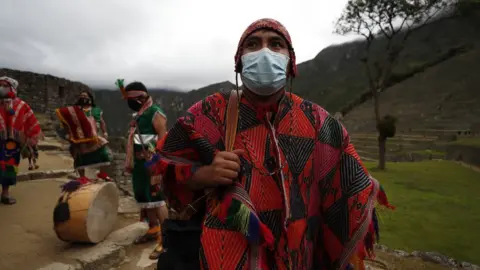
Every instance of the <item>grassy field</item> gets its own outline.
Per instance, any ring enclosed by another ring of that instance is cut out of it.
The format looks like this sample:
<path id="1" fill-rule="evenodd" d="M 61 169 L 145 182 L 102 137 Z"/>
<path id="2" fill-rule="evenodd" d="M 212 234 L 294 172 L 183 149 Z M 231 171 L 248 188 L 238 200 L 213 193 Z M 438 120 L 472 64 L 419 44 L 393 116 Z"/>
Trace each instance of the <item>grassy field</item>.
<path id="1" fill-rule="evenodd" d="M 388 163 L 386 172 L 375 171 L 376 163 L 366 162 L 366 165 L 384 187 L 392 204 L 397 206 L 396 211 L 380 210 L 380 243 L 395 249 L 427 251 L 436 251 L 460 260 L 480 264 L 480 173 L 448 161 L 430 161 L 426 162 L 404 163 Z"/>
<path id="2" fill-rule="evenodd" d="M 480 147 L 480 137 L 473 137 L 469 138 L 463 138 L 456 141 L 450 143 L 450 144 L 455 145 L 460 145 L 473 146 Z"/>

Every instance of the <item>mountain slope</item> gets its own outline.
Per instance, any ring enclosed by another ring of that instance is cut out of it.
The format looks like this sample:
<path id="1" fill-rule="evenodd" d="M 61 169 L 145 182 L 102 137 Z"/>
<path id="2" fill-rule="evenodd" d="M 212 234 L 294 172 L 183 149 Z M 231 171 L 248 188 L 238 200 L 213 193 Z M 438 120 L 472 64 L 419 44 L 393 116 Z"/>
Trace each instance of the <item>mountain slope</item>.
<path id="1" fill-rule="evenodd" d="M 360 41 L 328 47 L 321 51 L 314 59 L 298 64 L 299 76 L 294 80 L 293 91 L 303 97 L 321 105 L 333 114 L 338 111 L 346 113 L 368 99 L 367 79 L 364 73 L 363 65 L 359 60 L 364 52 L 364 44 Z M 443 63 L 448 63 L 449 59 L 473 49 L 480 40 L 480 11 L 473 11 L 469 16 L 458 16 L 437 21 L 414 33 L 407 42 L 404 50 L 394 71 L 392 83 L 397 88 L 405 88 L 404 81 L 418 73 Z M 235 86 L 229 82 L 222 82 L 189 92 L 152 91 L 152 94 L 165 110 L 169 118 L 169 126 L 191 105 L 197 101 L 214 92 L 230 89 Z M 105 116 L 113 134 L 121 135 L 126 129 L 127 124 L 130 119 L 130 112 L 126 106 L 116 106 L 123 103 L 118 92 L 96 91 L 97 102 L 105 111 Z M 373 45 L 373 55 L 381 55 L 385 41 L 378 39 Z M 436 77 L 428 77 L 429 82 L 423 82 L 424 88 L 435 87 Z M 460 66 L 454 71 L 459 73 L 472 71 L 468 66 Z M 441 88 L 435 88 L 439 96 L 447 90 Z M 410 102 L 409 97 L 402 100 L 406 103 Z M 369 131 L 374 131 L 370 126 Z"/>
<path id="2" fill-rule="evenodd" d="M 480 70 L 480 42 L 467 52 L 443 62 L 398 84 L 393 86 L 380 95 L 381 113 L 395 115 L 399 120 L 397 130 L 401 133 L 432 133 L 436 130 L 451 131 L 470 129 L 475 124 L 480 122 L 480 92 L 478 88 L 480 84 L 480 78 L 478 74 Z M 369 100 L 351 111 L 344 119 L 344 123 L 350 132 L 375 132 L 375 121 L 373 115 L 373 101 Z"/>
<path id="3" fill-rule="evenodd" d="M 304 97 L 320 104 L 332 113 L 343 110 L 348 104 L 357 99 L 364 93 L 368 91 L 367 78 L 364 72 L 363 64 L 359 60 L 364 52 L 364 42 L 358 41 L 352 43 L 329 47 L 323 50 L 313 59 L 298 65 L 299 75 L 294 84 L 294 92 L 298 93 Z M 480 11 L 466 17 L 455 17 L 437 21 L 417 31 L 409 38 L 394 70 L 393 83 L 398 83 L 404 78 L 419 70 L 436 62 L 453 48 L 464 47 L 469 47 L 480 40 Z M 385 40 L 377 40 L 372 46 L 372 55 L 382 55 Z"/>

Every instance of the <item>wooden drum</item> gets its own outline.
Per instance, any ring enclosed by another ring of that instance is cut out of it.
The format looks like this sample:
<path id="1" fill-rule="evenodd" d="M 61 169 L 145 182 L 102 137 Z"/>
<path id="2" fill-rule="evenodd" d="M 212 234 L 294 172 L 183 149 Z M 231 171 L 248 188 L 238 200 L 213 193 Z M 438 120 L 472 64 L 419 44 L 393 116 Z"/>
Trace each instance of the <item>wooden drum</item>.
<path id="1" fill-rule="evenodd" d="M 59 239 L 68 242 L 99 243 L 105 239 L 112 231 L 117 220 L 119 201 L 119 193 L 115 184 L 110 182 L 103 183 L 87 184 L 79 187 L 77 190 L 70 193 L 66 192 L 60 199 L 54 212 L 54 229 Z M 56 216 L 60 209 L 67 213 L 62 215 L 66 218 L 60 221 Z"/>

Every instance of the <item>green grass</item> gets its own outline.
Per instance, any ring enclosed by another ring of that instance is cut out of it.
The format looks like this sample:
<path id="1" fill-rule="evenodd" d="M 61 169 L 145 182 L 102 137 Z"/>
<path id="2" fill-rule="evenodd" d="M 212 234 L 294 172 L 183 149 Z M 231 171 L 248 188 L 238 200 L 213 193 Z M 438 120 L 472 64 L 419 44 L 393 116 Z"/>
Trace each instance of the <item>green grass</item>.
<path id="1" fill-rule="evenodd" d="M 382 172 L 371 169 L 372 175 L 379 180 L 384 187 L 391 203 L 397 206 L 396 211 L 380 210 L 380 243 L 395 249 L 427 251 L 436 251 L 460 260 L 468 261 L 480 265 L 480 210 L 480 173 L 448 161 L 429 161 L 427 162 L 403 163 L 388 163 L 386 171 Z M 369 169 L 376 167 L 376 163 L 365 162 Z"/>
<path id="2" fill-rule="evenodd" d="M 441 158 L 445 156 L 445 152 L 438 151 L 436 150 L 425 149 L 423 150 L 408 151 L 411 153 L 414 153 L 424 155 L 430 155 L 430 153 L 433 157 L 434 158 Z"/>
<path id="3" fill-rule="evenodd" d="M 473 137 L 471 138 L 462 138 L 456 141 L 449 143 L 452 145 L 460 145 L 473 146 L 480 147 L 480 137 Z"/>

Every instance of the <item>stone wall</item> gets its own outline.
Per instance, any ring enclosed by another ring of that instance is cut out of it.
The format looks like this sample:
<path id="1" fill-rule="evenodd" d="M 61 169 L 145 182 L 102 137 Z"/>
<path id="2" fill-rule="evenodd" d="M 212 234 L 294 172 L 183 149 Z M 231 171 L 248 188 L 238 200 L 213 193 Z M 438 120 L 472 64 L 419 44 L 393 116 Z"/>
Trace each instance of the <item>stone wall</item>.
<path id="1" fill-rule="evenodd" d="M 37 74 L 37 73 L 6 69 L 0 69 L 0 76 L 7 76 L 16 79 L 19 83 L 18 92 L 18 96 L 30 105 L 34 112 L 40 113 L 53 114 L 55 109 L 64 105 L 73 103 L 80 91 L 91 91 L 91 89 L 85 84 L 78 82 L 74 82 L 61 78 L 55 77 L 51 75 Z"/>
<path id="2" fill-rule="evenodd" d="M 123 153 L 114 153 L 113 156 L 113 160 L 107 172 L 109 176 L 113 178 L 119 188 L 127 195 L 131 195 L 133 194 L 132 190 L 131 175 L 128 175 L 124 173 L 124 167 L 126 155 Z"/>
<path id="3" fill-rule="evenodd" d="M 389 114 L 398 118 L 397 134 L 412 134 L 432 136 L 455 135 L 459 132 L 467 131 L 473 128 L 478 129 L 474 124 L 479 123 L 480 107 L 480 92 L 478 88 L 480 81 L 480 76 L 476 75 L 480 67 L 479 59 L 480 55 L 480 49 L 477 47 L 430 68 L 406 80 L 387 89 L 380 97 L 380 110 L 382 115 Z M 343 122 L 350 134 L 359 133 L 371 133 L 376 132 L 376 128 L 372 99 L 356 107 L 349 113 L 344 116 Z"/>
<path id="4" fill-rule="evenodd" d="M 446 159 L 450 160 L 463 162 L 473 166 L 480 167 L 480 147 L 466 145 L 452 144 L 451 145 L 447 145 L 446 150 Z"/>
<path id="5" fill-rule="evenodd" d="M 113 152 L 118 153 L 125 153 L 126 151 L 126 143 L 127 139 L 124 137 L 108 137 L 109 144 L 110 150 L 111 148 Z"/>

